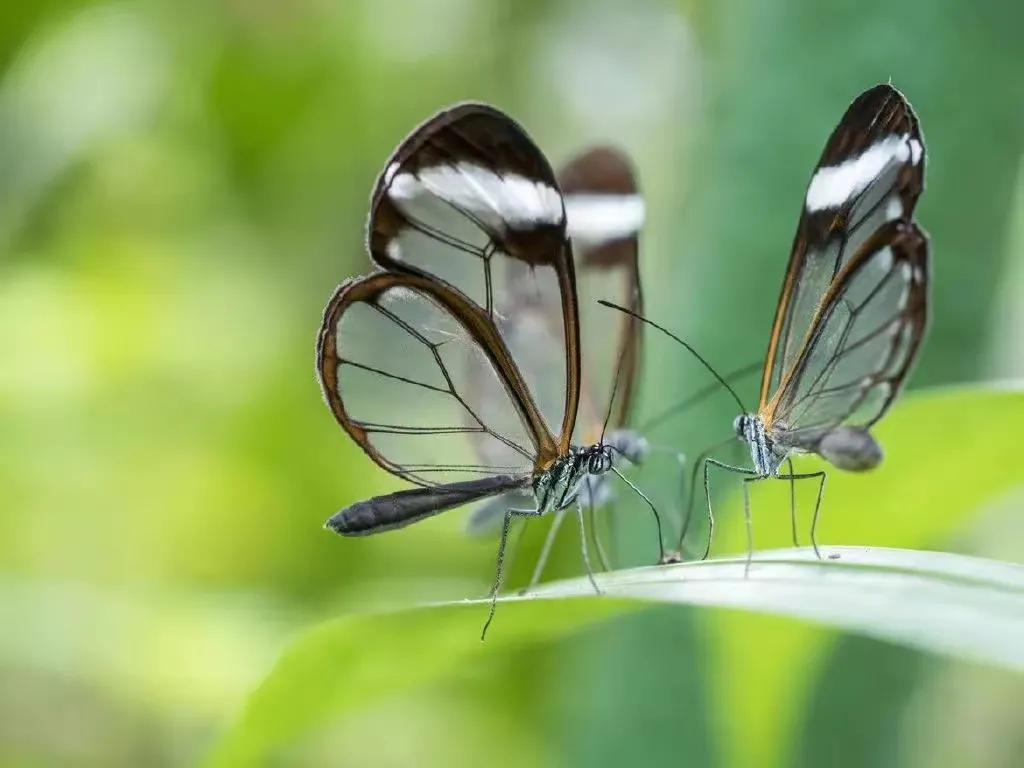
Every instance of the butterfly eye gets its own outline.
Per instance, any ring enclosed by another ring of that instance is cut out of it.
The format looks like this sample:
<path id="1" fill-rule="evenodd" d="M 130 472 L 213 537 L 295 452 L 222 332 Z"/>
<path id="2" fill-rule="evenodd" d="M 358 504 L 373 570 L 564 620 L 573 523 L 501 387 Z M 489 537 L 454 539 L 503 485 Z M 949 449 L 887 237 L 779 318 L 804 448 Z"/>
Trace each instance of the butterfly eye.
<path id="1" fill-rule="evenodd" d="M 602 450 L 602 467 L 603 471 L 609 471 L 613 465 L 614 457 L 611 446 L 605 445 Z"/>

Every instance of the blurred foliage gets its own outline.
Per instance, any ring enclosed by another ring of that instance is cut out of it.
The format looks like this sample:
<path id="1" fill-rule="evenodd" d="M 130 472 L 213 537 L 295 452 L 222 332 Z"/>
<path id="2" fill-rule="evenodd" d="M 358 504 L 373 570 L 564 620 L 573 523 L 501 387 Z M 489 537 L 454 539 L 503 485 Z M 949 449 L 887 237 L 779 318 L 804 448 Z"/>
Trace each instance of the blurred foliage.
<path id="1" fill-rule="evenodd" d="M 312 345 L 323 305 L 337 281 L 368 268 L 361 242 L 368 192 L 389 151 L 411 127 L 445 104 L 470 97 L 496 103 L 520 119 L 556 163 L 595 139 L 622 143 L 634 154 L 651 210 L 642 259 L 651 315 L 682 332 L 724 370 L 761 355 L 805 183 L 825 138 L 851 98 L 875 82 L 893 79 L 919 111 L 929 149 L 929 182 L 920 217 L 933 236 L 935 319 L 914 386 L 1024 374 L 1022 294 L 1024 102 L 1023 6 L 1012 1 L 965 4 L 727 0 L 719 3 L 422 0 L 43 2 L 0 7 L 0 325 L 8 358 L 0 382 L 0 765 L 192 765 L 213 744 L 287 639 L 310 622 L 351 609 L 484 594 L 493 572 L 493 545 L 464 539 L 460 512 L 383 537 L 344 542 L 321 531 L 322 520 L 342 505 L 394 485 L 345 439 L 321 403 L 312 368 Z M 362 711 L 291 762 L 314 764 L 364 731 L 396 725 L 408 739 L 375 764 L 450 764 L 462 745 L 496 764 L 603 765 L 691 758 L 702 765 L 765 765 L 789 753 L 812 764 L 824 745 L 837 745 L 835 765 L 935 765 L 937 755 L 961 764 L 1007 766 L 1019 763 L 1020 680 L 871 641 L 845 639 L 786 620 L 655 610 L 615 619 L 552 644 L 502 652 L 457 676 Z M 923 546 L 1021 560 L 1020 493 L 981 493 L 993 479 L 1021 486 L 1008 426 L 1022 407 L 1011 400 L 1005 420 L 978 432 L 967 405 L 949 412 L 958 437 L 930 483 L 900 480 L 923 446 L 946 438 L 943 420 L 918 433 L 883 426 L 888 462 L 869 477 L 830 479 L 823 539 L 845 543 Z M 641 411 L 652 413 L 707 381 L 690 359 L 652 340 Z M 655 434 L 656 441 L 691 454 L 729 431 L 731 404 L 720 398 Z M 650 560 L 649 521 L 625 507 L 616 520 L 623 564 Z M 758 545 L 781 544 L 787 520 L 769 491 L 759 496 Z M 636 478 L 670 510 L 680 493 L 672 467 L 655 463 Z M 564 536 L 551 575 L 579 572 L 576 543 Z M 544 532 L 533 526 L 513 577 L 521 582 Z M 747 655 L 733 670 L 717 666 L 716 649 L 741 646 Z M 862 745 L 884 721 L 877 751 Z M 885 524 L 861 512 L 888 508 Z M 376 763 L 370 742 L 358 764 Z M 788 706 L 771 705 L 786 685 Z"/>

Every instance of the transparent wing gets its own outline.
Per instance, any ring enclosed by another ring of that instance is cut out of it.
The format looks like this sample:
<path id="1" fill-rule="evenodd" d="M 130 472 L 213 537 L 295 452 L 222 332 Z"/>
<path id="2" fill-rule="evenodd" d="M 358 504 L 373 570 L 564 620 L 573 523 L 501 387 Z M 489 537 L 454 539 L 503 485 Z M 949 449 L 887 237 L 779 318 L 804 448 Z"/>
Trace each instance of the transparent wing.
<path id="1" fill-rule="evenodd" d="M 372 201 L 368 239 L 372 260 L 385 269 L 432 278 L 463 294 L 495 326 L 519 367 L 528 390 L 536 394 L 547 430 L 557 435 L 560 452 L 568 449 L 577 409 L 579 377 L 578 311 L 571 251 L 566 234 L 564 204 L 552 171 L 541 152 L 518 124 L 493 108 L 477 104 L 464 104 L 438 114 L 413 132 L 394 152 L 377 184 Z M 519 325 L 515 314 L 521 309 L 523 293 L 557 306 L 558 324 L 539 346 L 506 332 Z"/>
<path id="2" fill-rule="evenodd" d="M 572 239 L 578 284 L 583 375 L 575 441 L 580 444 L 592 444 L 598 440 L 615 388 L 615 401 L 608 427 L 612 430 L 629 425 L 642 356 L 642 323 L 621 313 L 612 313 L 597 303 L 597 299 L 605 299 L 643 315 L 643 301 L 638 262 L 638 237 L 645 218 L 645 203 L 639 192 L 631 162 L 622 151 L 608 147 L 594 147 L 575 157 L 559 172 L 559 182 L 564 193 L 569 235 Z"/>
<path id="3" fill-rule="evenodd" d="M 558 173 L 565 200 L 568 232 L 571 236 L 576 269 L 582 356 L 580 395 L 574 443 L 590 445 L 598 440 L 609 405 L 617 369 L 620 377 L 615 406 L 609 426 L 612 430 L 628 422 L 640 363 L 640 322 L 598 306 L 597 299 L 604 298 L 642 313 L 642 300 L 637 259 L 637 237 L 644 218 L 644 203 L 637 190 L 630 162 L 622 152 L 606 147 L 593 147 L 574 158 Z M 539 293 L 529 280 L 518 279 L 513 272 L 506 277 L 515 309 L 498 324 L 524 370 L 542 365 L 544 360 L 535 353 L 559 340 L 562 317 L 558 297 Z M 533 390 L 544 410 L 553 407 L 562 394 L 550 384 Z"/>
<path id="4" fill-rule="evenodd" d="M 637 237 L 644 220 L 644 202 L 638 192 L 630 161 L 621 151 L 606 147 L 594 147 L 576 156 L 560 170 L 557 178 L 565 199 L 568 232 L 572 240 L 580 308 L 580 332 L 582 356 L 580 397 L 573 443 L 589 445 L 598 441 L 611 394 L 614 376 L 621 357 L 619 388 L 606 439 L 614 440 L 617 427 L 628 424 L 641 357 L 640 324 L 630 318 L 614 316 L 595 302 L 602 297 L 642 314 L 643 308 L 639 278 Z M 508 281 L 517 307 L 502 326 L 502 334 L 517 351 L 516 358 L 524 369 L 544 363 L 530 352 L 557 341 L 561 333 L 561 309 L 556 296 L 546 296 L 513 274 Z M 528 505 L 529 498 L 521 492 L 507 494 L 476 508 L 466 528 L 471 535 L 487 535 L 499 530 L 506 508 Z M 581 491 L 586 505 L 598 509 L 611 501 L 612 491 L 607 476 L 588 476 Z M 561 393 L 551 387 L 534 389 L 536 398 L 554 408 Z M 480 456 L 488 456 L 488 442 L 480 440 Z M 609 331 L 617 331 L 617 343 L 608 344 Z"/>
<path id="5" fill-rule="evenodd" d="M 530 394 L 542 414 L 559 414 L 565 403 L 565 379 L 551 370 L 553 351 L 562 349 L 563 339 L 561 304 L 558 296 L 543 290 L 543 283 L 538 284 L 533 274 L 520 272 L 520 265 L 510 261 L 502 278 L 508 287 L 510 310 L 507 314 L 496 317 L 495 324 L 530 389 Z M 484 378 L 469 381 L 469 401 L 473 406 L 493 411 L 496 393 Z M 474 439 L 474 445 L 482 460 L 490 461 L 494 460 L 494 443 L 481 439 Z"/>
<path id="6" fill-rule="evenodd" d="M 916 202 L 923 188 L 924 147 L 917 118 L 905 98 L 891 86 L 880 85 L 865 92 L 853 102 L 828 141 L 806 193 L 803 210 L 776 313 L 762 380 L 760 403 L 762 411 L 791 372 L 809 338 L 810 327 L 823 299 L 840 273 L 880 228 L 893 221 L 911 222 Z"/>
<path id="7" fill-rule="evenodd" d="M 458 292 L 435 280 L 409 274 L 382 272 L 343 283 L 328 305 L 318 341 L 318 371 L 326 400 L 340 424 L 376 463 L 394 474 L 426 487 L 459 481 L 482 475 L 530 475 L 535 469 L 541 450 L 553 451 L 553 438 L 548 434 L 512 359 L 486 315 Z M 471 388 L 485 388 L 489 395 L 472 404 L 465 393 Z M 488 446 L 483 455 L 473 451 L 474 443 Z"/>
<path id="8" fill-rule="evenodd" d="M 927 324 L 928 249 L 926 236 L 916 225 L 894 220 L 881 228 L 848 263 L 824 298 L 811 324 L 810 339 L 770 407 L 772 432 L 781 443 L 812 450 L 818 439 L 841 424 L 867 429 L 881 418 L 902 385 L 913 362 Z"/>

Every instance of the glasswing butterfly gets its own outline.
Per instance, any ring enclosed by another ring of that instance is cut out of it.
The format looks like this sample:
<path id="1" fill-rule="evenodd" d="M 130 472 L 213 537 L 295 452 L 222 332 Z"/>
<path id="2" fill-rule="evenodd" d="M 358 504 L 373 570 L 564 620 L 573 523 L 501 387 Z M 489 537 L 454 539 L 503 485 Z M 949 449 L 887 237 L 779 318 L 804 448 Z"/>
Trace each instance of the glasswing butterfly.
<path id="1" fill-rule="evenodd" d="M 571 239 L 580 297 L 613 296 L 639 315 L 644 311 L 638 259 L 638 235 L 645 217 L 645 203 L 638 190 L 630 159 L 620 150 L 599 145 L 580 153 L 560 170 L 557 177 L 565 203 L 568 233 Z M 608 343 L 616 337 L 608 331 L 608 314 L 591 301 L 579 306 L 583 375 L 573 443 L 580 445 L 606 444 L 627 464 L 642 464 L 651 449 L 646 439 L 629 427 L 642 356 L 642 324 L 629 317 L 623 318 L 616 343 Z M 549 338 L 537 338 L 539 346 L 559 338 L 561 307 L 553 303 L 542 304 L 531 290 L 519 292 L 516 310 L 498 325 L 506 338 L 547 328 Z M 580 500 L 589 517 L 589 526 L 602 568 L 609 569 L 608 559 L 595 528 L 593 511 L 610 505 L 615 500 L 609 474 L 586 474 L 580 489 Z M 528 494 L 513 491 L 478 508 L 469 519 L 468 532 L 480 535 L 499 528 L 507 507 L 528 505 Z M 540 580 L 553 543 L 568 509 L 557 511 L 527 589 Z"/>
<path id="2" fill-rule="evenodd" d="M 882 461 L 882 450 L 869 431 L 890 407 L 910 372 L 926 330 L 928 315 L 929 255 L 927 237 L 914 220 L 914 210 L 924 184 L 925 150 L 917 116 L 901 93 L 884 83 L 864 92 L 850 106 L 829 139 L 809 183 L 766 354 L 757 412 L 749 412 L 721 376 L 742 411 L 733 424 L 736 435 L 749 446 L 752 468 L 729 465 L 702 453 L 692 472 L 702 467 L 710 530 L 703 557 L 709 555 L 714 527 L 709 480 L 711 465 L 743 476 L 744 508 L 748 537 L 748 568 L 753 548 L 749 484 L 772 477 L 790 481 L 796 543 L 794 480 L 818 480 L 817 498 L 811 525 L 811 543 L 820 558 L 816 532 L 826 478 L 826 472 L 794 473 L 790 456 L 802 453 L 816 453 L 837 468 L 849 471 L 869 471 Z M 679 544 L 681 550 L 695 495 L 693 491 Z"/>
<path id="3" fill-rule="evenodd" d="M 339 424 L 376 464 L 418 487 L 360 501 L 330 517 L 326 527 L 344 536 L 368 535 L 399 528 L 453 508 L 513 492 L 526 493 L 531 504 L 504 509 L 488 629 L 502 581 L 505 548 L 512 519 L 534 517 L 575 506 L 582 533 L 584 526 L 580 495 L 587 478 L 617 471 L 618 447 L 602 440 L 580 446 L 573 440 L 581 394 L 581 353 L 575 271 L 563 196 L 549 163 L 523 129 L 507 115 L 487 105 L 466 103 L 438 113 L 411 133 L 392 154 L 372 194 L 366 246 L 377 271 L 342 283 L 328 303 L 317 343 L 317 369 L 324 397 Z M 555 323 L 530 307 L 557 307 Z M 623 343 L 621 356 L 639 355 L 638 344 Z M 584 534 L 581 547 L 592 581 Z"/>

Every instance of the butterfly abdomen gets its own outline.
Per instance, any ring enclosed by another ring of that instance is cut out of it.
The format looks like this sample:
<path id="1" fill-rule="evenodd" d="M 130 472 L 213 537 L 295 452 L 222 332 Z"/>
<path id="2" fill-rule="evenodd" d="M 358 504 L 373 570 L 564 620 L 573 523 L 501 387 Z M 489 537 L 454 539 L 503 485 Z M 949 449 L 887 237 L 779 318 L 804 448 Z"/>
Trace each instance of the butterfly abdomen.
<path id="1" fill-rule="evenodd" d="M 839 469 L 856 472 L 869 470 L 878 466 L 884 457 L 881 447 L 866 429 L 851 427 L 838 427 L 825 434 L 817 448 L 817 453 Z"/>
<path id="2" fill-rule="evenodd" d="M 325 524 L 326 528 L 344 536 L 356 536 L 369 535 L 406 526 L 438 513 L 524 486 L 527 481 L 523 478 L 511 476 L 495 476 L 427 488 L 415 488 L 358 502 L 335 514 Z"/>

